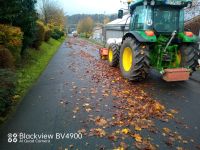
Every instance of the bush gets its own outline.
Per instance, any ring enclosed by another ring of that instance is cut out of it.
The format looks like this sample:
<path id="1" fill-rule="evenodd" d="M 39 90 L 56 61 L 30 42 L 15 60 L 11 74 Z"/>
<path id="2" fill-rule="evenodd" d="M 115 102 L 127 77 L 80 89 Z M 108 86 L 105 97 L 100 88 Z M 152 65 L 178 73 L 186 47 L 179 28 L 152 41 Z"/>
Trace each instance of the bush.
<path id="1" fill-rule="evenodd" d="M 9 50 L 3 46 L 0 45 L 0 68 L 13 68 L 14 66 L 14 60 L 13 56 Z"/>
<path id="2" fill-rule="evenodd" d="M 50 31 L 52 30 L 48 29 L 45 31 L 45 37 L 44 38 L 45 42 L 48 42 L 51 37 L 52 32 Z"/>
<path id="3" fill-rule="evenodd" d="M 13 55 L 15 60 L 19 58 L 20 57 L 20 53 L 22 45 L 23 33 L 22 33 L 20 28 L 7 25 L 0 24 L 0 45 L 3 45 L 11 51 L 12 55 Z"/>
<path id="4" fill-rule="evenodd" d="M 0 82 L 1 80 L 0 85 L 0 116 L 6 109 L 6 108 L 12 104 L 12 96 L 14 95 L 15 83 L 14 85 L 15 77 L 15 73 L 10 70 L 6 69 L 0 69 Z"/>
<path id="5" fill-rule="evenodd" d="M 80 37 L 85 38 L 90 38 L 91 34 L 89 33 L 80 33 Z"/>
<path id="6" fill-rule="evenodd" d="M 61 38 L 63 35 L 64 37 L 64 32 L 58 29 L 54 29 L 52 34 L 52 38 L 56 39 L 57 40 Z"/>
<path id="7" fill-rule="evenodd" d="M 51 36 L 52 38 L 56 40 L 60 39 L 60 37 L 57 33 L 53 32 Z"/>
<path id="8" fill-rule="evenodd" d="M 33 43 L 33 47 L 37 49 L 39 49 L 39 48 L 44 40 L 45 34 L 45 27 L 43 23 L 39 21 L 37 21 L 36 26 L 36 35 L 35 39 Z"/>

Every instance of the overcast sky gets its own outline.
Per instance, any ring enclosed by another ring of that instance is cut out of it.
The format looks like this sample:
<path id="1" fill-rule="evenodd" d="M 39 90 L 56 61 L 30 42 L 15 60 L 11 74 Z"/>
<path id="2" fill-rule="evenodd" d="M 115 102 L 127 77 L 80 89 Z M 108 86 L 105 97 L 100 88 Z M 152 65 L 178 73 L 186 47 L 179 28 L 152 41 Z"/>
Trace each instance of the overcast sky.
<path id="1" fill-rule="evenodd" d="M 65 12 L 69 15 L 80 13 L 89 14 L 97 13 L 98 14 L 104 14 L 104 11 L 106 14 L 117 13 L 118 9 L 120 9 L 122 7 L 122 3 L 121 5 L 120 0 L 58 0 L 59 4 L 60 5 L 62 6 Z"/>

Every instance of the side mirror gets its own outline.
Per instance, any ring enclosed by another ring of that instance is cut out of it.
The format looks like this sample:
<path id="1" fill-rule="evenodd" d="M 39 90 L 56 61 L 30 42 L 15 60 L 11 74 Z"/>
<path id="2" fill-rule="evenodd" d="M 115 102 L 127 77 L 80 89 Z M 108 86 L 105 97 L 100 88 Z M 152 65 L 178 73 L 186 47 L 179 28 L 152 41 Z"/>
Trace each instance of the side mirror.
<path id="1" fill-rule="evenodd" d="M 118 18 L 121 19 L 123 18 L 123 10 L 119 10 L 118 13 Z"/>

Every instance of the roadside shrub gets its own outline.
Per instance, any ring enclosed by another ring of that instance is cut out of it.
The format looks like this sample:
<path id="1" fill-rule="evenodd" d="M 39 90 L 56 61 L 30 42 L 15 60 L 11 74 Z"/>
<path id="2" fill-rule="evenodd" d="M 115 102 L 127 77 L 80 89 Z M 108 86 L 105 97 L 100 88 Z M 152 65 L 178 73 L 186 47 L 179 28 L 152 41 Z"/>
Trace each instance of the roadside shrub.
<path id="1" fill-rule="evenodd" d="M 52 32 L 50 31 L 52 30 L 48 29 L 45 31 L 45 37 L 44 38 L 45 42 L 48 42 L 51 37 Z"/>
<path id="2" fill-rule="evenodd" d="M 64 32 L 56 28 L 56 29 L 53 30 L 52 37 L 53 38 L 57 40 L 61 38 L 63 35 L 64 37 Z"/>
<path id="3" fill-rule="evenodd" d="M 6 69 L 0 69 L 0 82 L 1 80 L 0 85 L 0 116 L 12 103 L 12 96 L 14 95 L 15 83 L 14 85 L 15 77 L 15 73 L 13 71 Z"/>
<path id="4" fill-rule="evenodd" d="M 33 43 L 33 47 L 37 49 L 39 49 L 40 46 L 44 40 L 45 34 L 45 27 L 43 23 L 39 21 L 37 21 L 36 26 L 36 32 L 35 39 Z"/>
<path id="5" fill-rule="evenodd" d="M 85 38 L 86 36 L 86 34 L 84 33 L 80 33 L 80 37 Z"/>
<path id="6" fill-rule="evenodd" d="M 90 38 L 92 34 L 88 33 L 86 33 L 86 38 Z"/>
<path id="7" fill-rule="evenodd" d="M 14 68 L 14 59 L 12 54 L 8 49 L 1 45 L 0 46 L 0 68 Z"/>
<path id="8" fill-rule="evenodd" d="M 80 33 L 80 37 L 85 38 L 90 38 L 91 34 L 89 33 L 85 33 L 87 32 L 83 33 Z"/>
<path id="9" fill-rule="evenodd" d="M 56 40 L 60 39 L 60 37 L 57 33 L 53 32 L 51 36 L 52 38 Z"/>
<path id="10" fill-rule="evenodd" d="M 0 25 L 0 45 L 3 45 L 10 50 L 10 51 L 14 57 L 15 60 L 19 58 L 20 57 L 20 53 L 22 45 L 23 34 L 20 28 L 7 25 L 1 24 Z"/>

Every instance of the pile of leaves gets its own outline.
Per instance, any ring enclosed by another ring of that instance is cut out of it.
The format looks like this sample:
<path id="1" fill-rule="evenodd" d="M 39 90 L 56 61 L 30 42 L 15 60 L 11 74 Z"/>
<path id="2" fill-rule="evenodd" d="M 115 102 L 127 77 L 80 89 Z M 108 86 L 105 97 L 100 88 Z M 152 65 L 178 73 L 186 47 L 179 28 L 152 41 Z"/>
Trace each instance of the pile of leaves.
<path id="1" fill-rule="evenodd" d="M 88 129 L 83 128 L 78 131 L 85 135 L 90 136 L 94 136 L 98 138 L 106 138 L 111 141 L 119 145 L 114 148 L 117 150 L 122 150 L 130 148 L 130 146 L 134 146 L 138 149 L 144 150 L 142 149 L 154 150 L 159 148 L 159 146 L 153 144 L 153 140 L 151 138 L 142 136 L 142 130 L 148 131 L 155 134 L 162 133 L 162 135 L 168 139 L 164 142 L 167 146 L 171 146 L 177 141 L 185 144 L 189 141 L 186 140 L 176 132 L 174 132 L 168 128 L 164 128 L 160 131 L 156 126 L 156 121 L 167 122 L 174 118 L 178 112 L 176 110 L 170 109 L 169 110 L 162 104 L 157 100 L 153 98 L 149 93 L 145 92 L 143 86 L 139 83 L 133 83 L 128 81 L 122 77 L 118 68 L 113 68 L 109 66 L 107 62 L 99 59 L 94 58 L 88 51 L 92 51 L 91 47 L 98 53 L 98 46 L 94 45 L 89 48 L 87 48 L 89 44 L 82 40 L 78 39 L 70 39 L 68 42 L 70 48 L 76 48 L 77 45 L 82 47 L 82 49 L 72 53 L 73 57 L 79 58 L 84 61 L 88 62 L 85 68 L 81 68 L 85 71 L 79 78 L 85 80 L 83 79 L 87 76 L 90 80 L 92 87 L 82 88 L 78 89 L 78 87 L 72 89 L 72 91 L 76 91 L 77 94 L 89 93 L 91 97 L 80 97 L 80 101 L 85 101 L 82 106 L 82 109 L 89 115 L 86 121 L 81 121 L 87 124 L 91 124 L 95 127 Z M 77 75 L 80 75 L 80 65 L 76 65 L 72 61 L 74 69 L 77 73 Z M 78 113 L 81 108 L 76 106 L 73 113 Z M 123 141 L 126 139 L 133 139 L 132 143 L 128 143 L 128 144 Z M 110 117 L 101 116 L 105 111 L 109 113 Z M 101 94 L 101 98 L 97 98 L 97 94 Z M 108 106 L 109 101 L 111 101 L 112 105 Z M 177 147 L 177 149 L 181 149 L 181 147 Z M 106 103 L 106 100 L 110 100 Z M 94 101 L 89 101 L 92 99 Z"/>

